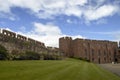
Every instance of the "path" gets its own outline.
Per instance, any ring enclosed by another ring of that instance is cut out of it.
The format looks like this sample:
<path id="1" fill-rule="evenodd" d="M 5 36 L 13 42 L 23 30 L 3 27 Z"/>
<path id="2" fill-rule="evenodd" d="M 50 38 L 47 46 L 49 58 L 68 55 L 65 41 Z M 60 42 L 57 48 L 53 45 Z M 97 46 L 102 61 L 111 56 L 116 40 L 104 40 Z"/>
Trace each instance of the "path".
<path id="1" fill-rule="evenodd" d="M 116 74 L 120 76 L 120 63 L 118 64 L 99 64 L 99 65 L 108 70 L 114 73 L 115 74 Z"/>

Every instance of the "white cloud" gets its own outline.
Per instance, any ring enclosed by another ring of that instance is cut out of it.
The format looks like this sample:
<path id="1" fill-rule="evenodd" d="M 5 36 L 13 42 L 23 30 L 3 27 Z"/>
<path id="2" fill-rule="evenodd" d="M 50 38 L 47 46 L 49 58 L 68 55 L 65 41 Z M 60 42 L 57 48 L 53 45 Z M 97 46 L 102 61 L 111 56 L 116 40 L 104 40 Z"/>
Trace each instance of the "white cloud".
<path id="1" fill-rule="evenodd" d="M 116 13 L 118 9 L 117 8 L 116 6 L 108 5 L 104 5 L 96 9 L 90 9 L 86 11 L 85 11 L 84 15 L 87 20 L 97 20 L 104 17 L 111 16 L 115 13 Z"/>
<path id="2" fill-rule="evenodd" d="M 72 36 L 71 35 L 72 39 L 80 38 L 84 39 L 87 38 L 80 35 L 74 35 L 76 36 Z"/>
<path id="3" fill-rule="evenodd" d="M 10 6 L 11 8 L 11 5 L 9 1 L 7 0 L 0 0 L 0 12 L 9 13 L 11 13 Z"/>
<path id="4" fill-rule="evenodd" d="M 80 35 L 74 35 L 76 36 L 67 35 L 63 34 L 58 26 L 51 24 L 45 24 L 34 22 L 33 30 L 30 31 L 25 33 L 26 32 L 17 32 L 20 34 L 25 35 L 29 37 L 39 41 L 44 42 L 46 46 L 58 47 L 59 46 L 58 42 L 59 44 L 59 39 L 60 37 L 71 36 L 73 38 L 73 39 L 76 38 L 86 38 Z"/>
<path id="5" fill-rule="evenodd" d="M 68 16 L 74 15 L 73 16 L 81 17 L 82 13 L 82 12 L 79 8 L 74 6 L 75 7 L 70 7 L 65 10 L 65 14 Z"/>
<path id="6" fill-rule="evenodd" d="M 105 3 L 106 0 L 99 0 L 93 1 L 95 0 L 88 0 L 90 1 L 86 0 L 28 0 L 30 1 L 26 0 L 0 0 L 0 15 L 3 14 L 7 15 L 6 14 L 6 13 L 9 14 L 13 14 L 11 10 L 12 7 L 19 7 L 25 9 L 27 9 L 29 12 L 30 13 L 40 18 L 46 18 L 44 19 L 50 18 L 54 18 L 56 16 L 63 15 L 72 16 L 70 15 L 80 18 L 85 18 L 85 20 L 91 21 L 100 19 L 106 17 L 111 16 L 118 12 L 119 11 L 119 7 L 120 7 L 118 4 L 115 3 L 116 2 L 116 1 L 117 0 L 113 1 L 115 4 L 111 4 L 110 2 Z M 10 17 L 10 19 L 14 20 L 15 19 Z M 11 16 L 13 15 L 8 15 Z M 92 3 L 93 2 L 95 3 Z"/>
<path id="7" fill-rule="evenodd" d="M 11 13 L 11 8 L 14 7 L 19 7 L 29 9 L 31 12 L 32 13 L 40 17 L 41 18 L 49 18 L 53 16 L 55 16 L 59 14 L 71 15 L 80 16 L 81 12 L 79 9 L 78 7 L 77 9 L 78 4 L 79 6 L 83 6 L 86 2 L 87 4 L 87 0 L 68 0 L 70 1 L 64 0 L 29 0 L 29 2 L 26 0 L 3 0 L 5 1 L 1 0 L 0 1 L 0 5 L 1 9 L 0 7 L 0 12 Z M 68 13 L 66 12 L 67 10 L 68 12 Z"/>
<path id="8" fill-rule="evenodd" d="M 42 32 L 39 34 L 50 35 L 60 35 L 61 33 L 61 32 L 58 26 L 52 25 L 53 24 L 49 24 L 43 25 L 45 24 L 37 23 L 35 22 L 34 24 L 35 28 L 35 32 L 40 33 L 38 32 Z"/>

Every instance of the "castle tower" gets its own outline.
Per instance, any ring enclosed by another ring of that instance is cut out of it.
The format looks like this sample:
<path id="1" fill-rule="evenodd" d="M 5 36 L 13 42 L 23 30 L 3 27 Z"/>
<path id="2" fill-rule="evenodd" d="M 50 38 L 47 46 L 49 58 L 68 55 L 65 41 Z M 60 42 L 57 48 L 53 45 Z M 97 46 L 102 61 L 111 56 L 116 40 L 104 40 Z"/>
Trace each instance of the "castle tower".
<path id="1" fill-rule="evenodd" d="M 64 53 L 64 55 L 68 57 L 72 57 L 71 51 L 71 47 L 72 39 L 71 37 L 63 37 L 59 39 L 59 48 L 62 53 Z"/>

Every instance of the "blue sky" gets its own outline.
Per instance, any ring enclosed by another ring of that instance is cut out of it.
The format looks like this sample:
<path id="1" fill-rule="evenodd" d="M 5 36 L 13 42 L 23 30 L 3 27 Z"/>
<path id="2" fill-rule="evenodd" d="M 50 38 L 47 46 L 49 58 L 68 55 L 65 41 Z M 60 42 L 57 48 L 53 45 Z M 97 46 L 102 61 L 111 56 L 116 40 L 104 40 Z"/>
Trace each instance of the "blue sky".
<path id="1" fill-rule="evenodd" d="M 106 40 L 119 41 L 120 39 L 120 0 L 0 0 L 0 28 L 2 28 L 10 30 L 19 34 L 26 35 L 24 36 L 30 37 L 36 40 L 43 42 L 48 46 L 58 47 L 58 39 L 63 36 L 70 36 L 74 38 L 85 38 L 89 39 Z"/>

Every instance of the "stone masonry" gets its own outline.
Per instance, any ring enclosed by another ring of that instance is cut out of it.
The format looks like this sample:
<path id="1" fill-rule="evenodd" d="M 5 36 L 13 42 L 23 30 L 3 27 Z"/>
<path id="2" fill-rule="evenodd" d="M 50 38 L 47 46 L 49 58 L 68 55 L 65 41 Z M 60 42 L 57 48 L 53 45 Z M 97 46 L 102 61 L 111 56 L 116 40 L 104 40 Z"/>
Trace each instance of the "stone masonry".
<path id="1" fill-rule="evenodd" d="M 17 34 L 13 32 L 6 30 L 2 29 L 4 30 L 0 29 L 0 44 L 4 46 L 8 51 L 10 54 L 13 50 L 17 50 L 21 52 L 28 51 L 32 51 L 36 52 L 41 53 L 45 51 L 46 51 L 46 47 L 45 47 L 44 43 L 34 40 L 30 38 L 28 38 L 19 34 Z"/>
<path id="2" fill-rule="evenodd" d="M 73 57 L 85 59 L 92 61 L 90 62 L 99 63 L 108 63 L 115 62 L 116 54 L 119 54 L 120 54 L 120 53 L 118 53 L 118 46 L 117 42 L 108 41 L 104 40 L 97 40 L 81 39 L 78 38 L 74 40 L 73 41 L 71 37 L 63 37 L 59 39 L 59 50 L 63 53 L 64 53 L 65 56 L 69 57 Z"/>

